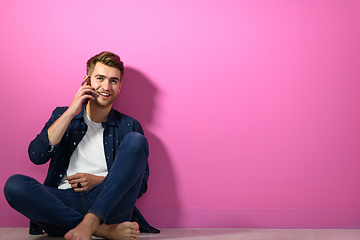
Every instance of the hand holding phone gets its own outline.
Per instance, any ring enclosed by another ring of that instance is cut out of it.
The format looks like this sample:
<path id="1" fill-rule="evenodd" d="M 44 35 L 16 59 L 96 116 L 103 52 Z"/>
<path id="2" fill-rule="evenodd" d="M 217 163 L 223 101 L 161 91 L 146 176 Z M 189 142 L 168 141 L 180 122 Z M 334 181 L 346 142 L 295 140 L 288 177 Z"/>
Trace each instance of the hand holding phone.
<path id="1" fill-rule="evenodd" d="M 90 85 L 90 76 L 86 76 L 86 77 L 82 83 L 82 86 L 87 85 L 91 86 Z M 88 99 L 87 99 L 83 101 L 83 105 L 88 104 L 86 103 L 90 100 Z M 87 93 L 90 95 L 92 94 Z"/>

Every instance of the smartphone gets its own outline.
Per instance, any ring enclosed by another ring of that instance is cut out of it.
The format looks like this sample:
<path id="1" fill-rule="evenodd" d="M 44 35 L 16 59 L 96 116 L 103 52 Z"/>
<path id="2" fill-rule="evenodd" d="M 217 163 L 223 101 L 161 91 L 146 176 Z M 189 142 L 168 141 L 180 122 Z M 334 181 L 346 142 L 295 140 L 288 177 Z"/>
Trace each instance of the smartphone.
<path id="1" fill-rule="evenodd" d="M 86 76 L 86 77 L 82 83 L 81 85 L 83 86 L 84 85 L 90 85 L 90 76 Z M 83 105 L 88 104 L 86 103 L 90 100 L 88 99 L 87 99 L 83 101 Z"/>
<path id="2" fill-rule="evenodd" d="M 82 84 L 82 86 L 86 84 L 89 85 L 90 85 L 90 76 L 86 76 L 86 77 L 82 83 L 81 86 Z"/>

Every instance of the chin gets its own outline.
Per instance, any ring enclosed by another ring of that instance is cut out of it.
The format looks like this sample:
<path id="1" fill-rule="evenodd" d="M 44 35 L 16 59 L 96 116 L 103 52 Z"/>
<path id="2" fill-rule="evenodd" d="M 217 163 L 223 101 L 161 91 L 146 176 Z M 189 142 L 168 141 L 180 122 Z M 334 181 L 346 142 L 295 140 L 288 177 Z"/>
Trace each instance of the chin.
<path id="1" fill-rule="evenodd" d="M 111 106 L 114 101 L 106 102 L 102 102 L 95 100 L 94 102 L 98 107 L 105 108 L 109 106 Z"/>

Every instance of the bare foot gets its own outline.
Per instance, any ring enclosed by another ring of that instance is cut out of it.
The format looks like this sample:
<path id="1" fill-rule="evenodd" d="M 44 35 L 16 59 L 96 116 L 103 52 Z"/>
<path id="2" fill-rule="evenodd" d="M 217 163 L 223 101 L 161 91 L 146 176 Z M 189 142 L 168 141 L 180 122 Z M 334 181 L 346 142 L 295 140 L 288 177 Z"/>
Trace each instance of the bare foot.
<path id="1" fill-rule="evenodd" d="M 98 229 L 100 222 L 100 218 L 92 213 L 87 213 L 89 214 L 86 214 L 82 222 L 77 226 L 73 229 L 66 233 L 64 237 L 68 240 L 90 240 L 94 232 Z"/>
<path id="2" fill-rule="evenodd" d="M 95 236 L 113 240 L 134 240 L 138 239 L 140 233 L 139 226 L 136 222 L 122 222 L 124 223 L 117 224 L 113 224 L 109 225 L 103 224 L 98 227 L 94 234 Z"/>

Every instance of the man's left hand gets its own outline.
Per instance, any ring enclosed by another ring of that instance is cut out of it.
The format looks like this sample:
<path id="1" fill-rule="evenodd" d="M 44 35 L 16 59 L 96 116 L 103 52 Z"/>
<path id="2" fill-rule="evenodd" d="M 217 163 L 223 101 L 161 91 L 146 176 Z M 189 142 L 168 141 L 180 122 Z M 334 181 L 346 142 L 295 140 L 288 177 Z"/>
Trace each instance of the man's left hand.
<path id="1" fill-rule="evenodd" d="M 74 190 L 74 191 L 79 192 L 83 192 L 88 190 L 100 184 L 105 178 L 105 177 L 93 175 L 94 174 L 84 173 L 76 173 L 76 174 L 69 176 L 66 179 Z"/>

